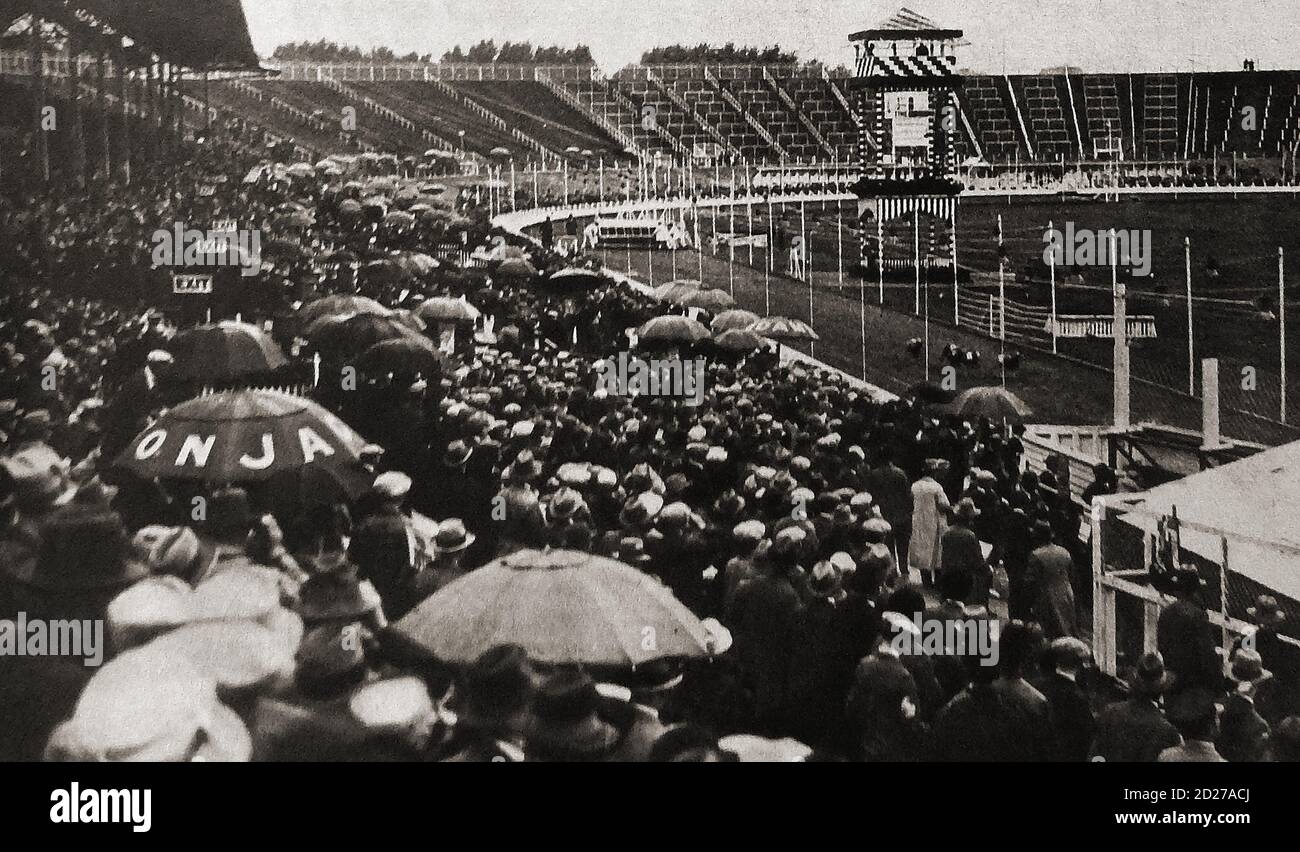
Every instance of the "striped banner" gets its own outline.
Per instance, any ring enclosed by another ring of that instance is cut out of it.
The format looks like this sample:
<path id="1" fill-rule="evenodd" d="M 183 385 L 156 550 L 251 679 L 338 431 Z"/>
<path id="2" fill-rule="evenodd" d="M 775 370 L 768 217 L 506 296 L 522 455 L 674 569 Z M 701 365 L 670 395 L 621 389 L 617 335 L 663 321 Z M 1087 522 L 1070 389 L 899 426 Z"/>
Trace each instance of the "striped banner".
<path id="1" fill-rule="evenodd" d="M 955 73 L 956 56 L 873 56 L 868 69 L 868 76 L 877 77 L 898 77 L 913 78 L 946 77 Z"/>
<path id="2" fill-rule="evenodd" d="M 915 209 L 924 214 L 946 220 L 950 220 L 958 202 L 955 198 L 947 196 L 915 196 L 913 197 L 889 197 L 869 199 L 860 199 L 858 203 L 858 215 L 860 220 L 868 212 L 886 222 L 909 216 Z"/>

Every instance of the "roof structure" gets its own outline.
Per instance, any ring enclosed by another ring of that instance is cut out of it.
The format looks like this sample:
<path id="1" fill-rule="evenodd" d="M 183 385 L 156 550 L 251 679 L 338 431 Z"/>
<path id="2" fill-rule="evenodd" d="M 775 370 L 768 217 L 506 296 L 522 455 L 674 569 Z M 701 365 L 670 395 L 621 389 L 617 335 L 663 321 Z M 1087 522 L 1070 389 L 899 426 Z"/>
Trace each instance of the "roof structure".
<path id="1" fill-rule="evenodd" d="M 873 28 L 854 33 L 850 37 L 851 41 L 882 39 L 953 39 L 962 37 L 963 31 L 941 27 L 929 19 L 910 9 L 903 7 Z"/>
<path id="2" fill-rule="evenodd" d="M 260 68 L 258 58 L 253 48 L 241 0 L 65 0 L 0 0 L 0 28 L 6 27 L 23 15 L 31 13 L 68 25 L 86 24 L 85 14 L 111 28 L 114 33 L 130 38 L 138 48 L 146 49 L 169 63 L 193 70 L 254 70 Z"/>
<path id="3" fill-rule="evenodd" d="M 1125 494 L 1106 498 L 1106 503 L 1122 513 L 1127 507 L 1138 511 L 1121 516 L 1124 522 L 1153 533 L 1158 515 L 1169 515 L 1175 506 L 1179 520 L 1217 531 L 1218 535 L 1184 527 L 1180 531 L 1180 547 L 1219 564 L 1223 554 L 1221 535 L 1228 539 L 1229 569 L 1291 598 L 1300 599 L 1300 517 L 1294 509 L 1300 499 L 1300 440 L 1260 452 L 1247 458 L 1209 469 L 1137 494 Z"/>

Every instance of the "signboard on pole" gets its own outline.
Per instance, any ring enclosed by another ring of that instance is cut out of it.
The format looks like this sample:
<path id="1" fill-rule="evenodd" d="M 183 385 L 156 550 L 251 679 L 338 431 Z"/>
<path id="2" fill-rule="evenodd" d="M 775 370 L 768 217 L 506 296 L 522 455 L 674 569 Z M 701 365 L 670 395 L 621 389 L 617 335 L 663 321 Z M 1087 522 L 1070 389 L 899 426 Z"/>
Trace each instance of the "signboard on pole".
<path id="1" fill-rule="evenodd" d="M 179 295 L 210 295 L 213 291 L 213 276 L 209 274 L 172 274 L 172 281 L 173 293 Z"/>

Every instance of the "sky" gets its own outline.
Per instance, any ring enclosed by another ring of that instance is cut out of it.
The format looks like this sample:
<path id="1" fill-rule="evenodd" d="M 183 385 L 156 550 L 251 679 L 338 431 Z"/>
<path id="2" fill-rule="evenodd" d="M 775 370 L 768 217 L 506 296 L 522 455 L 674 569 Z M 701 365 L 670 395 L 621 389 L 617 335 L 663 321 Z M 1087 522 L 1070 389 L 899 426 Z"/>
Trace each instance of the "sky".
<path id="1" fill-rule="evenodd" d="M 1300 67 L 1300 0 L 894 0 L 882 3 L 859 0 L 242 0 L 256 50 L 265 57 L 281 42 L 325 39 L 366 48 L 386 46 L 401 54 L 413 51 L 438 56 L 457 43 L 465 46 L 484 38 L 561 45 L 589 44 L 597 63 L 608 73 L 637 60 L 643 50 L 658 45 L 707 42 L 762 46 L 777 43 L 807 59 L 850 64 L 853 56 L 846 35 L 884 20 L 903 4 L 945 27 L 963 29 L 968 44 L 959 51 L 961 66 L 986 73 L 1028 73 L 1067 63 L 1090 71 L 1237 70 L 1246 56 L 1255 59 L 1259 70 Z"/>

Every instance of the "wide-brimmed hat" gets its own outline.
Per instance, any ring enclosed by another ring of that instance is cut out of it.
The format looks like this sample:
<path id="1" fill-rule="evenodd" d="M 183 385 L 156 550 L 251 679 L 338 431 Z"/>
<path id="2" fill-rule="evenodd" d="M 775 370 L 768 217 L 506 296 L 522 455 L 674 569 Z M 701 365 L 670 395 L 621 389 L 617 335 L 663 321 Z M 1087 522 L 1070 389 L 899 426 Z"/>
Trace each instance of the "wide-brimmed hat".
<path id="1" fill-rule="evenodd" d="M 831 597 L 837 595 L 842 588 L 842 574 L 829 560 L 822 560 L 815 564 L 809 576 L 809 589 L 820 597 Z"/>
<path id="2" fill-rule="evenodd" d="M 411 477 L 399 471 L 388 471 L 377 476 L 372 486 L 375 493 L 383 500 L 399 502 L 403 500 L 408 496 L 413 484 Z"/>
<path id="3" fill-rule="evenodd" d="M 523 648 L 517 645 L 498 645 L 482 653 L 463 675 L 463 689 L 457 690 L 455 711 L 460 722 L 470 726 L 493 727 L 523 710 L 530 704 L 535 690 L 536 674 Z"/>
<path id="4" fill-rule="evenodd" d="M 617 555 L 618 560 L 628 565 L 639 566 L 649 563 L 652 558 L 646 553 L 643 539 L 638 536 L 625 536 L 619 540 Z"/>
<path id="5" fill-rule="evenodd" d="M 20 508 L 30 511 L 40 511 L 71 500 L 75 492 L 69 487 L 67 462 L 48 446 L 32 446 L 0 460 L 0 465 L 9 479 L 12 493 Z"/>
<path id="6" fill-rule="evenodd" d="M 206 529 L 221 530 L 248 528 L 253 524 L 255 517 L 250 504 L 249 496 L 246 490 L 240 487 L 219 488 L 208 497 L 206 517 L 203 524 Z"/>
<path id="7" fill-rule="evenodd" d="M 239 716 L 218 701 L 214 680 L 185 657 L 168 653 L 161 645 L 153 644 L 121 654 L 103 666 L 84 687 L 72 717 L 55 730 L 46 748 L 46 760 L 86 762 L 121 761 L 248 761 L 252 754 L 251 736 Z"/>
<path id="8" fill-rule="evenodd" d="M 585 503 L 580 493 L 572 488 L 564 487 L 552 494 L 547 505 L 548 517 L 553 520 L 561 521 L 568 520 L 581 511 Z"/>
<path id="9" fill-rule="evenodd" d="M 981 513 L 972 498 L 966 497 L 959 500 L 954 510 L 954 514 L 956 518 L 965 522 L 970 522 L 977 518 Z"/>
<path id="10" fill-rule="evenodd" d="M 296 663 L 295 678 L 300 688 L 308 694 L 333 694 L 357 685 L 365 675 L 366 665 L 360 622 L 332 621 L 307 630 L 297 650 L 295 657 Z"/>
<path id="11" fill-rule="evenodd" d="M 1239 689 L 1259 684 L 1271 678 L 1272 672 L 1264 668 L 1262 658 L 1257 651 L 1242 647 L 1235 650 L 1227 667 L 1226 675 Z"/>
<path id="12" fill-rule="evenodd" d="M 1133 678 L 1129 683 L 1130 690 L 1135 694 L 1144 697 L 1154 698 L 1164 693 L 1172 685 L 1174 678 L 1166 669 L 1162 656 L 1156 652 L 1150 652 L 1143 655 L 1138 661 Z"/>
<path id="13" fill-rule="evenodd" d="M 1265 626 L 1273 626 L 1285 620 L 1285 613 L 1278 603 L 1275 597 L 1266 594 L 1262 594 L 1257 596 L 1252 606 L 1247 607 L 1247 615 L 1258 624 Z"/>
<path id="14" fill-rule="evenodd" d="M 472 448 L 464 441 L 459 439 L 449 443 L 443 455 L 443 462 L 444 466 L 454 468 L 464 465 L 469 459 L 472 454 Z"/>
<path id="15" fill-rule="evenodd" d="M 600 695 L 592 678 L 581 670 L 563 669 L 550 676 L 539 686 L 533 706 L 533 719 L 527 735 L 529 749 L 571 758 L 598 757 L 609 752 L 619 740 L 619 730 L 599 716 Z"/>
<path id="16" fill-rule="evenodd" d="M 528 450 L 519 452 L 515 460 L 504 469 L 502 477 L 505 481 L 516 484 L 522 484 L 537 479 L 542 474 L 542 464 L 536 460 L 532 452 Z"/>
<path id="17" fill-rule="evenodd" d="M 653 520 L 659 513 L 664 505 L 664 499 L 660 496 L 651 491 L 645 491 L 629 499 L 620 512 L 619 521 L 621 525 L 634 527 L 646 524 Z"/>
<path id="18" fill-rule="evenodd" d="M 127 586 L 149 575 L 148 566 L 129 557 L 128 541 L 121 516 L 111 510 L 84 504 L 70 504 L 54 509 L 43 522 L 41 544 L 34 557 L 18 560 L 3 567 L 12 579 L 21 584 L 52 593 L 89 592 Z"/>
<path id="19" fill-rule="evenodd" d="M 460 552 L 468 548 L 475 541 L 476 536 L 467 530 L 462 520 L 458 518 L 449 518 L 439 523 L 438 530 L 434 538 L 434 543 L 439 554 L 447 554 Z"/>
<path id="20" fill-rule="evenodd" d="M 374 611 L 375 601 L 368 599 L 358 578 L 351 571 L 313 573 L 300 587 L 297 612 L 305 622 L 312 622 L 361 619 Z"/>

